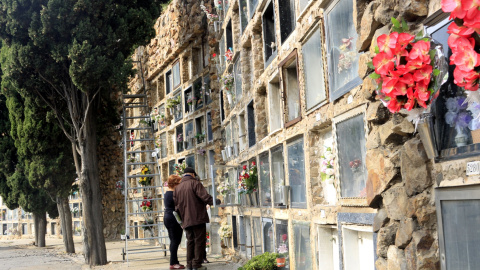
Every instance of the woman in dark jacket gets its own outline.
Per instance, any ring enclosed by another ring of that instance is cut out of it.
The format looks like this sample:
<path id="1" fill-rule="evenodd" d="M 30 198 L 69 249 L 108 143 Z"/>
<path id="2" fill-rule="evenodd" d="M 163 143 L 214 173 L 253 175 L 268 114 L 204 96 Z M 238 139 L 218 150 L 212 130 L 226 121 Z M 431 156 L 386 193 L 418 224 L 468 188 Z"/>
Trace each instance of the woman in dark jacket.
<path id="1" fill-rule="evenodd" d="M 178 248 L 181 242 L 183 231 L 182 227 L 178 223 L 173 214 L 173 212 L 175 209 L 175 204 L 173 198 L 173 192 L 175 188 L 181 181 L 181 177 L 176 175 L 170 175 L 167 182 L 168 188 L 165 193 L 164 200 L 165 210 L 164 219 L 164 223 L 168 231 L 170 242 L 170 269 L 185 269 L 184 265 L 179 264 L 177 253 L 178 252 Z"/>

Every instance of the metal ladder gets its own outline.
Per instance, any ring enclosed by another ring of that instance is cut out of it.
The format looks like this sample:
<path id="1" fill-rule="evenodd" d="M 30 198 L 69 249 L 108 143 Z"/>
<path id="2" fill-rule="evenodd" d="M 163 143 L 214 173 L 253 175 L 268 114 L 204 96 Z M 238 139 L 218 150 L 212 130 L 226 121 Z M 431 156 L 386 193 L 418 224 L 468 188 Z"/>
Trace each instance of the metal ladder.
<path id="1" fill-rule="evenodd" d="M 168 235 L 165 227 L 163 223 L 163 205 L 162 201 L 164 192 L 162 180 L 160 176 L 160 167 L 158 163 L 157 151 L 153 149 L 155 138 L 155 134 L 153 126 L 146 126 L 150 119 L 149 108 L 147 100 L 147 93 L 143 71 L 142 63 L 139 61 L 132 61 L 139 65 L 139 74 L 141 78 L 143 93 L 137 94 L 122 94 L 123 113 L 122 117 L 123 131 L 124 169 L 124 188 L 125 210 L 125 234 L 123 237 L 125 241 L 125 246 L 122 251 L 123 259 L 129 262 L 129 255 L 143 253 L 154 253 L 163 252 L 165 257 L 168 251 L 166 247 L 168 239 Z M 150 185 L 141 186 L 138 180 L 143 177 L 150 179 Z M 128 120 L 139 120 L 139 125 L 131 128 L 128 127 Z M 152 209 L 145 209 L 145 212 L 141 207 L 142 202 L 150 202 Z M 144 138 L 131 138 L 131 131 L 135 133 L 143 133 Z M 132 156 L 139 155 L 145 155 L 145 160 L 132 160 Z M 147 166 L 152 173 L 142 175 L 141 172 L 144 166 Z M 131 174 L 135 169 L 130 170 L 132 166 L 140 166 L 139 174 Z M 155 259 L 158 257 L 145 258 L 145 254 L 143 254 L 141 259 L 134 260 L 142 260 Z M 136 149 L 136 142 L 141 142 L 140 149 Z M 140 238 L 140 229 L 144 229 L 144 235 Z M 130 116 L 126 113 L 133 108 L 133 112 Z M 130 229 L 134 231 L 132 238 Z M 137 110 L 138 107 L 138 115 L 134 115 Z M 137 223 L 135 226 L 134 219 Z M 129 221 L 133 217 L 132 222 Z M 148 231 L 150 235 L 147 237 Z"/>

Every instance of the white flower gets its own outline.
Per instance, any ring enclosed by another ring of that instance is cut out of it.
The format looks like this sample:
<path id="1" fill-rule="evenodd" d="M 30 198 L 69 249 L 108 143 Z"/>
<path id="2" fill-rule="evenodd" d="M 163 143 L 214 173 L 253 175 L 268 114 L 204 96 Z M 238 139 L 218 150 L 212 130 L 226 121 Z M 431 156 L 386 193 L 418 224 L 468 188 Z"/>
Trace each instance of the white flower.
<path id="1" fill-rule="evenodd" d="M 334 175 L 335 171 L 335 170 L 331 168 L 327 168 L 329 169 L 326 169 L 325 173 L 328 175 Z"/>

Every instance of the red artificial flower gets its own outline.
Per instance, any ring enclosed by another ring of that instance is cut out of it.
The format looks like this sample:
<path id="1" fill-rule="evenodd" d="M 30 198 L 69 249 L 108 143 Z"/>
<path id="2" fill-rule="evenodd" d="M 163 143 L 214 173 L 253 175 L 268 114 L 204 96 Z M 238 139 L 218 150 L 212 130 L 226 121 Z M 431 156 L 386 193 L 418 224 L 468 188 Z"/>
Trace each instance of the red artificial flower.
<path id="1" fill-rule="evenodd" d="M 256 162 L 254 160 L 252 163 L 252 166 L 256 166 Z"/>
<path id="2" fill-rule="evenodd" d="M 480 76 L 478 72 L 474 70 L 470 71 L 467 72 L 463 71 L 457 67 L 454 71 L 454 83 L 459 86 L 463 87 L 467 90 L 472 91 L 477 91 L 479 87 L 479 80 Z"/>
<path id="3" fill-rule="evenodd" d="M 407 94 L 407 85 L 404 83 L 400 81 L 397 81 L 393 90 L 394 95 L 399 96 L 399 95 L 402 96 Z"/>
<path id="4" fill-rule="evenodd" d="M 407 73 L 404 75 L 399 80 L 403 83 L 404 83 L 409 87 L 415 86 L 414 85 L 415 82 L 411 73 Z"/>
<path id="5" fill-rule="evenodd" d="M 451 12 L 450 19 L 454 18 L 458 18 L 462 19 L 466 15 L 466 11 L 464 10 L 462 5 L 465 0 L 442 0 L 442 10 L 447 13 Z"/>
<path id="6" fill-rule="evenodd" d="M 398 43 L 401 47 L 403 50 L 415 37 L 416 36 L 406 33 L 400 33 L 398 36 L 398 40 L 397 38 Z"/>
<path id="7" fill-rule="evenodd" d="M 214 53 L 213 52 L 212 57 L 216 57 L 216 53 Z"/>
<path id="8" fill-rule="evenodd" d="M 408 73 L 409 72 L 411 71 L 407 69 L 405 65 L 398 65 L 396 68 L 396 70 L 393 70 L 389 73 L 393 76 L 395 76 L 399 77 L 404 75 Z"/>
<path id="9" fill-rule="evenodd" d="M 399 112 L 402 106 L 397 100 L 396 98 L 393 98 L 388 102 L 387 107 L 390 111 L 390 112 L 394 113 Z M 350 167 L 354 167 L 352 165 L 352 162 L 350 162 Z"/>
<path id="10" fill-rule="evenodd" d="M 249 178 L 249 174 L 247 173 L 245 173 L 244 176 L 244 178 Z"/>
<path id="11" fill-rule="evenodd" d="M 424 65 L 423 59 L 417 58 L 418 59 L 410 60 L 408 61 L 406 65 L 406 70 L 409 70 L 407 71 L 412 72 L 423 67 Z"/>
<path id="12" fill-rule="evenodd" d="M 420 104 L 420 101 L 428 101 L 429 98 L 431 94 L 429 90 L 428 89 L 428 85 L 427 85 L 422 82 L 417 82 L 417 84 L 415 88 L 415 92 L 417 99 L 419 102 Z"/>
<path id="13" fill-rule="evenodd" d="M 430 65 L 426 65 L 420 69 L 416 70 L 414 74 L 413 75 L 414 80 L 418 82 L 422 80 L 425 85 L 428 85 L 430 82 L 431 75 L 433 71 L 433 67 Z"/>
<path id="14" fill-rule="evenodd" d="M 243 170 L 246 170 L 247 169 L 247 165 L 243 165 Z"/>
<path id="15" fill-rule="evenodd" d="M 413 109 L 414 108 L 416 103 L 415 98 L 411 97 L 413 98 L 409 98 L 407 102 L 404 104 L 404 108 L 409 111 Z"/>
<path id="16" fill-rule="evenodd" d="M 474 49 L 470 47 L 471 48 L 464 48 L 460 51 L 455 54 L 455 56 L 452 55 L 451 59 L 451 63 L 453 61 L 456 66 L 463 71 L 470 71 L 479 66 L 480 64 L 480 54 L 476 53 Z"/>
<path id="17" fill-rule="evenodd" d="M 151 206 L 151 202 L 149 200 L 146 204 L 147 207 L 150 207 Z"/>
<path id="18" fill-rule="evenodd" d="M 285 242 L 286 241 L 288 237 L 287 234 L 283 234 L 282 236 L 282 240 Z"/>
<path id="19" fill-rule="evenodd" d="M 375 67 L 375 71 L 376 73 L 381 75 L 385 75 L 389 74 L 390 71 L 394 69 L 394 62 L 391 56 L 384 52 L 382 52 L 378 54 L 373 58 L 373 64 Z"/>
<path id="20" fill-rule="evenodd" d="M 396 96 L 395 93 L 396 92 L 392 92 L 394 88 L 398 81 L 398 77 L 386 77 L 384 78 L 383 79 L 382 87 L 381 91 L 388 96 L 392 97 Z"/>
<path id="21" fill-rule="evenodd" d="M 474 30 L 468 27 L 464 26 L 459 26 L 454 22 L 453 22 L 449 25 L 447 33 L 454 35 L 455 35 L 468 38 L 469 36 L 470 38 L 474 31 Z"/>
<path id="22" fill-rule="evenodd" d="M 409 61 L 410 60 L 413 60 L 421 58 L 423 63 L 424 61 L 425 63 L 425 56 L 427 56 L 429 60 L 430 42 L 425 41 L 421 40 L 413 44 L 412 48 L 408 56 Z"/>
<path id="23" fill-rule="evenodd" d="M 379 51 L 381 52 L 385 52 L 388 56 L 392 56 L 395 54 L 394 51 L 395 50 L 397 46 L 397 42 L 398 34 L 397 32 L 393 32 L 389 35 L 383 34 L 377 38 L 377 43 L 379 47 Z"/>
<path id="24" fill-rule="evenodd" d="M 456 35 L 450 35 L 448 39 L 448 44 L 450 48 L 454 51 L 455 54 L 457 50 L 462 50 L 465 48 L 473 48 L 475 45 L 475 40 L 471 37 L 463 37 Z"/>

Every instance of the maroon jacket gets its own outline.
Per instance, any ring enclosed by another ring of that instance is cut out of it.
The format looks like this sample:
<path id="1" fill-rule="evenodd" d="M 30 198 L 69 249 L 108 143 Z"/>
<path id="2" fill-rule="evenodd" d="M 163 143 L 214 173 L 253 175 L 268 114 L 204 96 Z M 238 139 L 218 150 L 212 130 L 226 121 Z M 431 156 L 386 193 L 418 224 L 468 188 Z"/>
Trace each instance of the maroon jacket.
<path id="1" fill-rule="evenodd" d="M 176 211 L 180 214 L 182 221 L 182 227 L 185 228 L 201 224 L 209 223 L 209 217 L 206 208 L 206 204 L 213 205 L 213 200 L 212 196 L 208 194 L 205 188 L 200 181 L 189 175 L 185 175 L 182 179 L 178 186 L 176 186 L 173 195 Z"/>

